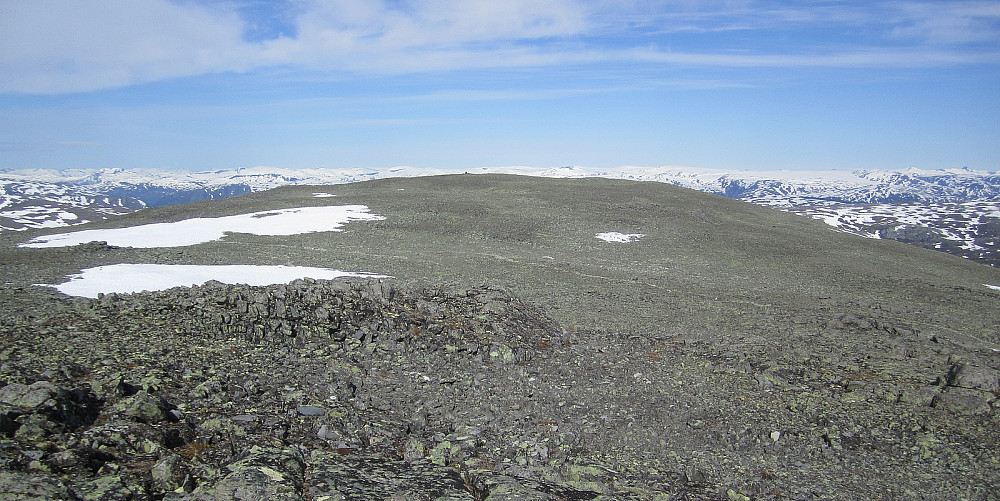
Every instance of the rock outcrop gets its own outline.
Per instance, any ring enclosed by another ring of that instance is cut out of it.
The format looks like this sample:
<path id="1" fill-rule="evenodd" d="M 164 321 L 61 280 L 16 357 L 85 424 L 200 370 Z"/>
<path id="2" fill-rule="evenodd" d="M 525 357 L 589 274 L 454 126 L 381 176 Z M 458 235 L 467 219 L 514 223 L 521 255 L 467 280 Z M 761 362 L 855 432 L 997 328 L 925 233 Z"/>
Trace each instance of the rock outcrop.
<path id="1" fill-rule="evenodd" d="M 872 359 L 816 358 L 814 350 L 793 361 L 794 349 L 773 360 L 766 353 L 715 346 L 681 337 L 564 330 L 538 309 L 499 289 L 401 291 L 388 285 L 304 280 L 285 285 L 254 287 L 217 284 L 130 295 L 106 295 L 94 300 L 66 297 L 36 288 L 4 289 L 2 300 L 11 307 L 0 318 L 0 490 L 7 499 L 246 500 L 421 499 L 474 500 L 599 499 L 795 499 L 836 496 L 860 474 L 871 477 L 875 497 L 939 496 L 996 499 L 999 389 L 995 357 L 952 357 L 913 330 L 867 314 L 796 319 L 797 328 L 819 332 L 829 341 L 867 336 L 888 352 Z"/>

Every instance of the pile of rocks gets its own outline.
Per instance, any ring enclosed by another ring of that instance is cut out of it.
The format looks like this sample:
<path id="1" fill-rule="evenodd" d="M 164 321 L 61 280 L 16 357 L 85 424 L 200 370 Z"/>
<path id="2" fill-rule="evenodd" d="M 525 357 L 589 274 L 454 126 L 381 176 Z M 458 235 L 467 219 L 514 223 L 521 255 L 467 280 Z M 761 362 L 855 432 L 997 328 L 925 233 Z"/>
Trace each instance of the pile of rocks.
<path id="1" fill-rule="evenodd" d="M 100 296 L 93 306 L 101 316 L 110 316 L 132 324 L 132 328 L 142 329 L 144 319 L 152 314 L 160 321 L 167 319 L 182 333 L 196 332 L 215 335 L 222 340 L 238 339 L 256 345 L 301 347 L 313 344 L 336 345 L 343 350 L 367 350 L 408 351 L 446 346 L 484 359 L 500 358 L 503 362 L 524 362 L 530 355 L 530 348 L 548 337 L 561 335 L 561 330 L 537 309 L 497 289 L 483 288 L 466 291 L 461 296 L 450 296 L 442 291 L 423 291 L 415 295 L 405 295 L 388 284 L 344 283 L 303 279 L 284 285 L 257 287 L 210 282 L 193 294 L 189 288 L 176 288 L 161 292 L 130 295 L 109 294 Z"/>
<path id="2" fill-rule="evenodd" d="M 406 295 L 387 286 L 306 281 L 268 287 L 217 285 L 130 295 L 105 295 L 96 300 L 66 298 L 25 289 L 10 303 L 31 302 L 30 314 L 3 316 L 5 347 L 0 357 L 4 385 L 0 392 L 0 491 L 9 499 L 538 499 L 555 493 L 571 499 L 591 499 L 598 493 L 556 483 L 512 477 L 487 469 L 482 429 L 445 426 L 435 415 L 442 405 L 416 387 L 410 396 L 428 404 L 406 415 L 392 412 L 366 379 L 389 379 L 387 374 L 370 374 L 366 358 L 404 357 L 426 364 L 430 354 L 463 359 L 466 364 L 517 367 L 534 356 L 535 347 L 561 343 L 564 333 L 535 309 L 498 290 L 483 288 L 452 296 L 436 290 Z M 425 375 L 396 373 L 393 378 L 425 380 Z"/>
<path id="3" fill-rule="evenodd" d="M 386 283 L 307 281 L 265 287 L 213 284 L 149 293 L 70 298 L 40 287 L 0 288 L 0 412 L 0 492 L 8 499 L 210 500 L 215 499 L 461 499 L 474 500 L 613 499 L 801 499 L 813 497 L 995 499 L 1000 381 L 992 354 L 950 354 L 945 342 L 873 314 L 796 319 L 769 336 L 789 342 L 780 354 L 755 338 L 721 346 L 674 334 L 564 330 L 534 306 L 494 287 L 460 290 L 399 290 Z"/>

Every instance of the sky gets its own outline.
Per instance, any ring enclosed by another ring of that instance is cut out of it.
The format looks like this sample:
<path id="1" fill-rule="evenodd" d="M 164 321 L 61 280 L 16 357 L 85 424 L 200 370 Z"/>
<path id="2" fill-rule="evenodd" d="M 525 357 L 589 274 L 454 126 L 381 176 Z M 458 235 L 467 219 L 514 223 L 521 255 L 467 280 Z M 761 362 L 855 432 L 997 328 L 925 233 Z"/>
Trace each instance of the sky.
<path id="1" fill-rule="evenodd" d="M 1000 171 L 1000 2 L 995 0 L 793 1 L 713 0 L 0 0 L 0 169 L 146 168 L 200 171 L 260 166 L 284 168 L 383 168 L 401 165 L 458 170 L 494 166 L 677 166 L 755 170 L 954 168 Z"/>

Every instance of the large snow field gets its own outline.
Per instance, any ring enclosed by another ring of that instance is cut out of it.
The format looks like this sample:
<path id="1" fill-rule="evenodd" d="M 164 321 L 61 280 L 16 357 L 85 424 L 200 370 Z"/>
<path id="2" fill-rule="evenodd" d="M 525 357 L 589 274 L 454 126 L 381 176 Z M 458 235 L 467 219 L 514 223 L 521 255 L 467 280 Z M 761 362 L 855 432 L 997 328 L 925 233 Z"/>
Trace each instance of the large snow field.
<path id="1" fill-rule="evenodd" d="M 85 269 L 79 274 L 69 276 L 70 280 L 54 286 L 59 291 L 68 295 L 95 298 L 101 293 L 127 293 L 165 290 L 173 287 L 199 285 L 213 280 L 225 283 L 240 283 L 254 286 L 287 283 L 300 278 L 331 279 L 346 277 L 382 278 L 386 276 L 313 267 L 249 265 L 173 265 L 151 264 L 117 264 Z"/>
<path id="2" fill-rule="evenodd" d="M 177 247 L 193 245 L 221 239 L 228 233 L 243 233 L 275 236 L 327 231 L 340 231 L 345 223 L 358 220 L 380 220 L 384 217 L 370 213 L 368 207 L 361 205 L 345 205 L 292 208 L 213 218 L 195 218 L 167 223 L 158 223 L 121 228 L 84 230 L 37 237 L 19 245 L 23 247 L 64 247 L 96 241 L 103 241 L 112 246 L 144 248 Z"/>
<path id="3" fill-rule="evenodd" d="M 38 237 L 20 245 L 24 247 L 54 247 L 69 246 L 96 241 L 105 241 L 112 246 L 146 248 L 187 246 L 220 239 L 231 232 L 259 235 L 288 235 L 326 231 L 342 231 L 341 227 L 347 222 L 361 220 L 380 220 L 384 217 L 370 213 L 368 207 L 361 205 L 292 208 L 213 218 L 195 218 L 169 223 L 159 223 L 120 228 L 75 231 Z M 249 265 L 191 265 L 117 264 L 86 269 L 55 288 L 64 293 L 75 296 L 96 297 L 101 293 L 125 293 L 162 290 L 178 286 L 198 285 L 213 280 L 226 283 L 242 283 L 250 285 L 266 285 L 289 282 L 301 278 L 328 279 L 351 277 L 384 278 L 380 275 L 311 267 Z"/>

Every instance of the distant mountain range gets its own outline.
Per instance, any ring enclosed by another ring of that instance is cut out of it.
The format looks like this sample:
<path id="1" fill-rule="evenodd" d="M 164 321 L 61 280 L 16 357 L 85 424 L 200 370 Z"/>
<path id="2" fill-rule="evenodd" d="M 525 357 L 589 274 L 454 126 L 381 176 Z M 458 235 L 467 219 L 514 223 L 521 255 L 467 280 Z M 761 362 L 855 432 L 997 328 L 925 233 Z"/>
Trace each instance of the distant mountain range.
<path id="1" fill-rule="evenodd" d="M 626 167 L 599 169 L 570 166 L 549 169 L 525 167 L 489 167 L 473 169 L 468 173 L 501 173 L 563 178 L 598 177 L 669 183 L 785 210 L 820 219 L 838 229 L 873 238 L 887 238 L 948 252 L 995 266 L 1000 265 L 1000 174 L 966 169 L 933 170 L 779 171 L 742 171 L 677 167 Z M 0 230 L 19 230 L 72 225 L 106 218 L 144 208 L 228 197 L 288 185 L 329 185 L 392 177 L 410 177 L 456 173 L 452 170 L 399 167 L 380 169 L 287 169 L 258 167 L 201 172 L 125 169 L 79 170 L 0 170 Z"/>

